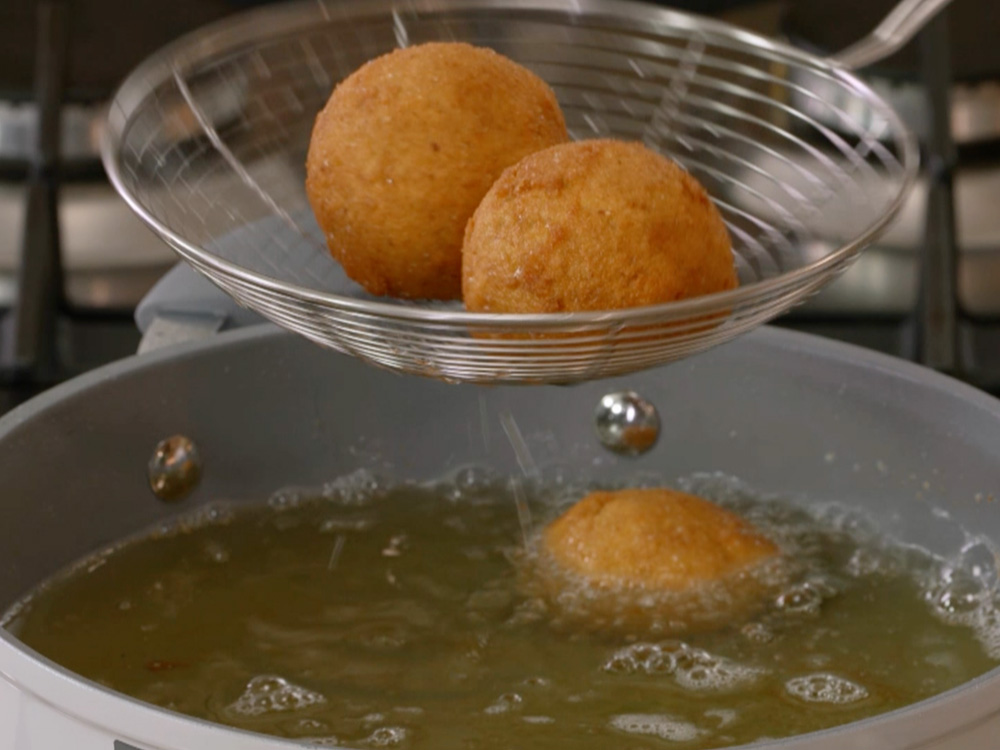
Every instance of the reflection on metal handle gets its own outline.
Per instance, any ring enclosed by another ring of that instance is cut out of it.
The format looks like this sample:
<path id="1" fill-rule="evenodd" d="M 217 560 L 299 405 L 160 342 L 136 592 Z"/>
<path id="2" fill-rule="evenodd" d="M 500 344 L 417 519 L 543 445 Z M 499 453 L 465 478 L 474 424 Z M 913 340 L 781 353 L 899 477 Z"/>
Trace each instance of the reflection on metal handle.
<path id="1" fill-rule="evenodd" d="M 870 34 L 829 59 L 831 63 L 850 69 L 862 68 L 887 57 L 900 49 L 938 13 L 950 4 L 951 0 L 902 0 Z"/>

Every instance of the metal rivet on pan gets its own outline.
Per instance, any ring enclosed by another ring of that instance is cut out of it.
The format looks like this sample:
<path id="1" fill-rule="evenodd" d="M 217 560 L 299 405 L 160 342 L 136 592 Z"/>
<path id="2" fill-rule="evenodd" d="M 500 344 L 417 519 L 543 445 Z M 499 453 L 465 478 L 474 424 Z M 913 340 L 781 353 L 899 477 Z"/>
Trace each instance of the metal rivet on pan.
<path id="1" fill-rule="evenodd" d="M 626 391 L 606 394 L 600 401 L 595 411 L 594 421 L 597 434 L 602 444 L 608 449 L 619 454 L 638 455 L 647 452 L 656 444 L 660 431 L 660 421 L 655 405 L 634 392 Z"/>
<path id="2" fill-rule="evenodd" d="M 188 438 L 180 434 L 165 439 L 158 444 L 148 465 L 148 474 L 151 489 L 158 498 L 167 501 L 176 501 L 184 498 L 199 484 L 202 471 L 201 460 L 196 445 Z"/>

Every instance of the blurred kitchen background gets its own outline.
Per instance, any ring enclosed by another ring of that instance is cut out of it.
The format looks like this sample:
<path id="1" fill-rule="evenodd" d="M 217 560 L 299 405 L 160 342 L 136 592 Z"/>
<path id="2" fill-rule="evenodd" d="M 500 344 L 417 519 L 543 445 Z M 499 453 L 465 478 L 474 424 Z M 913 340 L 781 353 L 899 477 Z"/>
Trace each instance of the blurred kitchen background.
<path id="1" fill-rule="evenodd" d="M 132 318 L 136 305 L 175 261 L 172 251 L 144 227 L 110 186 L 100 164 L 99 147 L 105 107 L 118 83 L 148 54 L 187 31 L 262 2 L 247 0 L 1 0 L 0 17 L 0 412 L 65 378 L 135 352 L 141 338 Z M 993 16 L 994 0 L 959 0 L 902 52 L 863 73 L 921 136 L 925 167 L 921 181 L 894 228 L 829 289 L 780 320 L 778 324 L 853 342 L 932 366 L 1000 395 L 1000 53 Z M 833 53 L 866 35 L 891 8 L 895 0 L 679 0 L 661 4 L 719 17 L 820 54 Z"/>

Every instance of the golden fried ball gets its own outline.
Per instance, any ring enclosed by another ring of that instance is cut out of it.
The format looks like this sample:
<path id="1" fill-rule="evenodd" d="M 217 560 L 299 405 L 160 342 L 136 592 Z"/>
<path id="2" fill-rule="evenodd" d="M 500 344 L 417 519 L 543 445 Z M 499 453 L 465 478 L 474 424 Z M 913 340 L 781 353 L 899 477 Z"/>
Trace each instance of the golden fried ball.
<path id="1" fill-rule="evenodd" d="M 624 585 L 651 590 L 681 592 L 733 577 L 779 554 L 779 549 L 748 522 L 708 501 L 692 495 L 668 489 L 629 489 L 613 492 L 595 492 L 585 497 L 547 527 L 544 533 L 544 547 L 559 565 L 600 586 Z"/>
<path id="2" fill-rule="evenodd" d="M 501 171 L 531 153 L 568 139 L 562 114 L 552 90 L 533 73 L 496 52 L 462 43 L 430 43 L 393 51 L 362 66 L 337 86 L 314 125 L 307 161 L 306 193 L 333 256 L 341 263 L 347 274 L 373 294 L 413 298 L 457 299 L 461 291 L 461 249 L 466 222 Z"/>
<path id="3" fill-rule="evenodd" d="M 719 213 L 700 184 L 678 165 L 640 144 L 611 140 L 593 140 L 557 145 L 534 154 L 505 171 L 484 198 L 466 228 L 463 250 L 463 298 L 470 311 L 512 313 L 537 313 L 608 310 L 662 303 L 733 288 L 738 285 L 729 235 Z"/>

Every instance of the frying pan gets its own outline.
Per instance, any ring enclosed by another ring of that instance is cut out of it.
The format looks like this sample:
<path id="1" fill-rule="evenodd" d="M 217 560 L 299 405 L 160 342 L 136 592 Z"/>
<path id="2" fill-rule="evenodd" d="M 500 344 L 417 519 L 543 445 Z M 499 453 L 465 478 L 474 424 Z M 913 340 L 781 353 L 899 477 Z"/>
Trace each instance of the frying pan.
<path id="1" fill-rule="evenodd" d="M 706 471 L 736 476 L 758 491 L 805 503 L 840 503 L 864 512 L 887 533 L 945 555 L 955 555 L 966 540 L 963 530 L 1000 541 L 1000 421 L 1000 402 L 932 371 L 848 346 L 767 327 L 695 358 L 640 374 L 566 387 L 448 385 L 432 379 L 403 377 L 324 350 L 292 335 L 263 324 L 115 363 L 48 392 L 0 420 L 0 474 L 5 482 L 0 510 L 0 608 L 10 604 L 42 579 L 90 551 L 167 518 L 219 499 L 252 504 L 287 486 L 315 486 L 364 467 L 400 480 L 433 478 L 461 465 L 480 464 L 510 475 L 520 472 L 515 451 L 502 435 L 500 414 L 514 419 L 541 474 L 559 469 L 586 478 L 615 481 L 654 471 L 668 481 Z M 70 747 L 80 750 L 275 750 L 296 745 L 186 718 L 126 698 L 74 676 L 0 631 L 0 750 Z M 754 747 L 758 750 L 993 750 L 1000 727 L 1000 669 L 963 686 L 905 709 L 839 728 Z M 662 425 L 659 443 L 639 458 L 607 452 L 596 435 L 592 416 L 603 395 L 631 388 L 659 408 Z M 159 440 L 180 433 L 196 443 L 203 461 L 201 482 L 180 505 L 161 502 L 150 491 L 145 468 Z"/>

